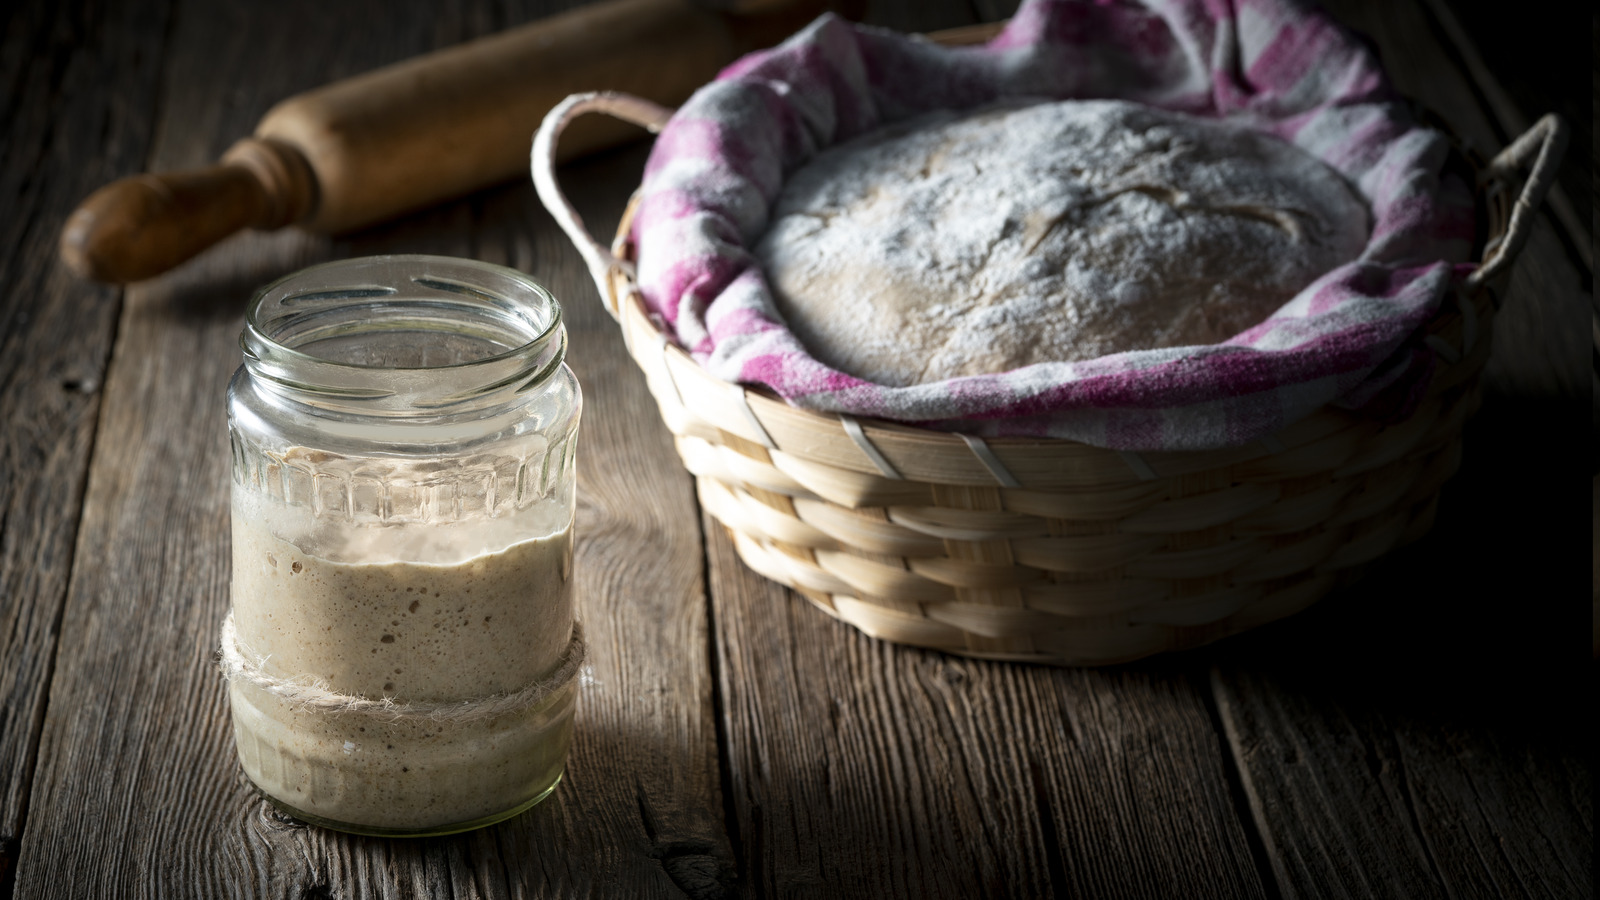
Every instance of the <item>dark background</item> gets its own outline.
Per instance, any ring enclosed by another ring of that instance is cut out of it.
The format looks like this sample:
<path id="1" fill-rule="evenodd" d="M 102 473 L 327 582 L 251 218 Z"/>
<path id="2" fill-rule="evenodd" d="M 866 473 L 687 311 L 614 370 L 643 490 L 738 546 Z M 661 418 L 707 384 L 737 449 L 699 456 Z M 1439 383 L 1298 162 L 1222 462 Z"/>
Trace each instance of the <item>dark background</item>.
<path id="1" fill-rule="evenodd" d="M 1595 231 L 1593 161 L 1596 92 L 1600 81 L 1593 62 L 1600 44 L 1600 14 L 1594 13 L 1592 4 L 1547 2 L 1525 3 L 1496 3 L 1468 0 L 1449 0 L 1448 6 L 1471 37 L 1483 59 L 1522 112 L 1532 119 L 1551 111 L 1561 114 L 1571 127 L 1571 143 L 1562 171 L 1561 185 L 1592 238 Z"/>

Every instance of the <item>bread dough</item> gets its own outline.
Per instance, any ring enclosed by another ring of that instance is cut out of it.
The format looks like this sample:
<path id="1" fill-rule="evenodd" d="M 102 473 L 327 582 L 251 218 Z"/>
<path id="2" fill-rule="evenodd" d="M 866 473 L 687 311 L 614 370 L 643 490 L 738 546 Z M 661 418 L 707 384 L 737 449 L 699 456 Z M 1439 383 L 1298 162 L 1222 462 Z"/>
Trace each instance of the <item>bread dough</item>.
<path id="1" fill-rule="evenodd" d="M 1281 139 L 1245 128 L 1120 101 L 1060 101 L 989 107 L 970 113 L 941 112 L 909 119 L 825 151 L 787 180 L 756 252 L 767 274 L 780 314 L 813 356 L 835 368 L 880 384 L 903 386 L 1009 370 L 1046 361 L 1079 361 L 1125 351 L 1221 342 L 1261 321 L 1319 276 L 1361 254 L 1369 234 L 1367 205 L 1334 169 Z"/>

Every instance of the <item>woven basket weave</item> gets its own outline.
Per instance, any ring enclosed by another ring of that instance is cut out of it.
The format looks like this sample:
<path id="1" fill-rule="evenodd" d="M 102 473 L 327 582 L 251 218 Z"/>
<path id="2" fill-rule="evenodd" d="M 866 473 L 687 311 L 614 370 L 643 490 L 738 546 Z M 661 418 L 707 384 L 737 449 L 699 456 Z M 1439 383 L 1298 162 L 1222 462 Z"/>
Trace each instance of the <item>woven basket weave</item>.
<path id="1" fill-rule="evenodd" d="M 1112 663 L 1203 644 L 1302 610 L 1387 551 L 1427 533 L 1441 486 L 1459 467 L 1462 425 L 1479 403 L 1478 376 L 1489 354 L 1491 323 L 1537 206 L 1552 179 L 1565 133 L 1559 121 L 1548 116 L 1483 169 L 1478 198 L 1489 236 L 1482 265 L 1426 329 L 1441 364 L 1424 402 L 1408 420 L 1390 427 L 1329 407 L 1251 446 L 1211 451 L 1132 454 L 1064 440 L 980 438 L 795 409 L 769 393 L 716 380 L 652 323 L 633 280 L 629 207 L 610 251 L 591 237 L 554 183 L 554 143 L 568 120 L 598 110 L 658 131 L 671 111 L 621 94 L 575 96 L 554 110 L 534 143 L 534 177 L 546 205 L 579 247 L 648 384 L 706 511 L 728 528 L 741 558 L 754 570 L 797 591 L 825 611 L 875 637 L 974 657 L 1076 665 Z M 953 44 L 985 39 L 993 29 L 976 29 L 943 38 Z M 1531 173 L 1511 202 L 1522 164 L 1536 157 Z"/>

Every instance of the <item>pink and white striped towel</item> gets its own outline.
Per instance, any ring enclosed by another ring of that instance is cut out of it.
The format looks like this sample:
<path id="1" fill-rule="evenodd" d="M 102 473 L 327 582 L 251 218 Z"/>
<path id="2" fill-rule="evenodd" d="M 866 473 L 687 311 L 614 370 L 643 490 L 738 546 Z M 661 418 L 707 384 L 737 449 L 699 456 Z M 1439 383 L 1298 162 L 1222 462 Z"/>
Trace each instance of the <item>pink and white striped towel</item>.
<path id="1" fill-rule="evenodd" d="M 984 47 L 954 48 L 825 16 L 777 48 L 742 58 L 687 102 L 661 132 L 647 166 L 633 232 L 638 248 L 638 280 L 645 298 L 702 366 L 725 380 L 766 386 L 797 406 L 819 411 L 871 416 L 978 434 L 1054 436 L 1122 450 L 1194 450 L 1237 445 L 1272 433 L 1330 402 L 1393 419 L 1407 414 L 1431 377 L 1435 358 L 1416 333 L 1465 274 L 1475 220 L 1471 188 L 1447 169 L 1448 140 L 1415 122 L 1366 45 L 1299 0 L 1029 0 L 1000 35 Z M 751 253 L 785 177 L 824 148 L 890 122 L 937 108 L 968 108 L 1013 95 L 1123 99 L 1248 125 L 1287 139 L 1342 172 L 1372 207 L 1374 229 L 1362 257 L 1325 274 L 1265 321 L 1219 345 L 1128 352 L 1079 363 L 1041 363 L 1005 373 L 903 387 L 879 386 L 830 368 L 810 357 L 778 316 L 761 269 Z"/>

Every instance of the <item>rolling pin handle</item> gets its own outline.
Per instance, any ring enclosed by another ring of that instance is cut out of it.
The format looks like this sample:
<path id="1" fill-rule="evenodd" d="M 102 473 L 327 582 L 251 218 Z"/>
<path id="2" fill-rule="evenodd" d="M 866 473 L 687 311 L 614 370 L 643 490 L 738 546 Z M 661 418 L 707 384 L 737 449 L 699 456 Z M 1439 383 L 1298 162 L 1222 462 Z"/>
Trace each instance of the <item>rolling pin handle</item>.
<path id="1" fill-rule="evenodd" d="M 311 170 L 303 156 L 287 144 L 269 139 L 247 138 L 230 149 L 218 165 L 197 171 L 135 176 L 117 181 L 91 194 L 67 220 L 59 243 L 62 260 L 80 275 L 108 283 L 127 283 L 159 275 L 244 227 L 275 229 L 307 217 L 315 209 L 316 192 Z"/>
<path id="2" fill-rule="evenodd" d="M 307 220 L 318 206 L 317 182 L 308 159 L 293 144 L 274 138 L 257 136 L 241 139 L 220 157 L 223 164 L 233 164 L 249 169 L 262 189 L 263 204 L 250 227 L 264 230 L 271 230 Z"/>

